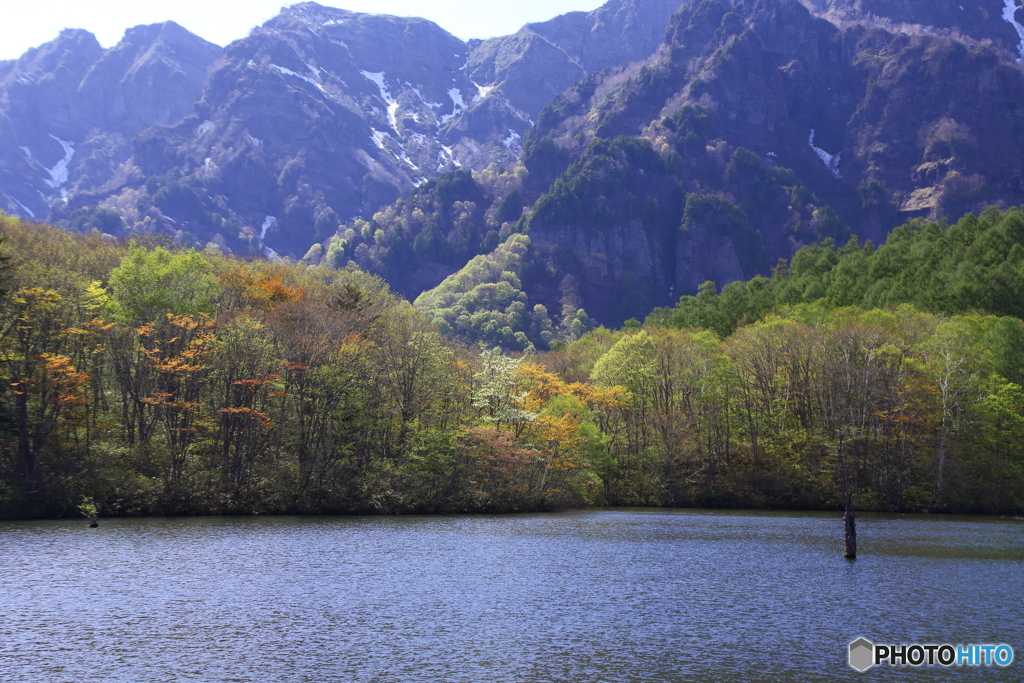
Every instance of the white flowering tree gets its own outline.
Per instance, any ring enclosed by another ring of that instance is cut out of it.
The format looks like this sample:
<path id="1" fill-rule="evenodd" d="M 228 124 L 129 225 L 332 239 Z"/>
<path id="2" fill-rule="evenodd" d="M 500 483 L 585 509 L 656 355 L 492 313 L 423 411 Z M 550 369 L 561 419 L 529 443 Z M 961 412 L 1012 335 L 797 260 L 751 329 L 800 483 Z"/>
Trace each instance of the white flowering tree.
<path id="1" fill-rule="evenodd" d="M 522 405 L 528 393 L 520 390 L 520 380 L 517 370 L 523 359 L 513 359 L 504 355 L 499 347 L 481 350 L 482 369 L 474 375 L 473 406 L 481 411 L 483 419 L 494 424 L 499 431 L 503 426 L 514 430 L 517 437 L 526 426 L 537 419 L 538 414 L 525 410 Z"/>

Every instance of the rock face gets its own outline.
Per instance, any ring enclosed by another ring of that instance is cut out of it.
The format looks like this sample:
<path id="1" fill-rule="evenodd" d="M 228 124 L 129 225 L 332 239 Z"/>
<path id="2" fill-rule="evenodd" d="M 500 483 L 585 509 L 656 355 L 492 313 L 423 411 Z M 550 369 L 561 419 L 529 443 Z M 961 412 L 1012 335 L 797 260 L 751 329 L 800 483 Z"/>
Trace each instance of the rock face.
<path id="1" fill-rule="evenodd" d="M 1000 15 L 1000 4 L 993 2 L 986 22 L 972 27 L 989 45 L 950 30 L 945 35 L 868 16 L 861 23 L 827 22 L 795 0 L 749 1 L 687 0 L 670 24 L 665 49 L 642 69 L 607 77 L 574 97 L 563 97 L 540 118 L 537 132 L 570 149 L 579 149 L 595 136 L 640 135 L 680 153 L 676 131 L 667 130 L 662 122 L 689 107 L 702 107 L 710 118 L 707 132 L 684 131 L 710 143 L 751 150 L 769 165 L 787 168 L 858 235 L 880 241 L 898 221 L 918 215 L 954 218 L 992 202 L 1019 203 L 1024 175 L 1024 111 L 1021 107 L 1024 81 L 1016 56 L 996 43 L 1017 33 Z M 957 3 L 904 2 L 888 4 L 892 17 L 927 16 L 937 21 L 960 9 Z M 828 6 L 845 17 L 879 9 L 868 3 L 833 3 Z M 764 235 L 771 255 L 784 256 L 792 248 L 784 234 Z M 718 180 L 705 177 L 704 186 L 720 185 Z M 694 138 L 691 153 L 700 151 Z"/>
<path id="2" fill-rule="evenodd" d="M 589 13 L 571 12 L 546 22 L 529 24 L 513 35 L 471 42 L 470 74 L 476 82 L 493 84 L 494 93 L 531 121 L 551 99 L 591 73 L 645 59 L 655 51 L 663 39 L 666 23 L 679 4 L 676 0 L 645 0 L 638 2 L 613 0 Z"/>
<path id="3" fill-rule="evenodd" d="M 1021 42 L 1024 36 L 1019 34 L 1014 22 L 1024 21 L 1024 14 L 1017 0 L 985 0 L 981 2 L 922 2 L 918 0 L 806 0 L 805 4 L 816 14 L 840 23 L 848 22 L 865 24 L 895 32 L 923 34 L 985 43 L 1002 51 L 1016 59 L 1021 57 Z"/>
<path id="4" fill-rule="evenodd" d="M 115 179 L 119 166 L 130 156 L 132 136 L 153 125 L 172 123 L 189 114 L 202 91 L 209 67 L 220 56 L 221 48 L 202 40 L 172 22 L 131 28 L 116 47 L 104 51 L 90 32 L 65 29 L 56 40 L 32 50 L 0 71 L 0 210 L 42 220 L 51 218 L 51 208 L 63 209 L 65 199 L 74 194 L 96 192 Z"/>
<path id="5" fill-rule="evenodd" d="M 572 276 L 581 305 L 596 322 L 616 326 L 629 316 L 640 317 L 711 280 L 720 286 L 734 279 L 768 275 L 774 264 L 808 242 L 827 238 L 844 243 L 852 234 L 879 242 L 898 224 L 917 216 L 954 219 L 992 204 L 1011 205 L 1024 202 L 1024 78 L 1018 48 L 1017 12 L 1000 0 L 962 10 L 957 2 L 798 2 L 794 0 L 684 0 L 667 28 L 665 42 L 646 62 L 587 76 L 543 108 L 525 142 L 524 216 L 519 227 L 532 239 L 521 273 L 526 308 L 538 303 L 557 311 L 560 279 Z"/>
<path id="6" fill-rule="evenodd" d="M 104 51 L 89 33 L 71 30 L 16 61 L 0 63 L 0 210 L 81 229 L 174 235 L 182 243 L 253 255 L 291 256 L 343 267 L 349 261 L 383 276 L 410 300 L 517 234 L 527 233 L 505 282 L 517 298 L 487 323 L 512 329 L 522 306 L 542 306 L 532 325 L 546 334 L 594 319 L 610 326 L 670 303 L 710 279 L 718 284 L 763 273 L 814 239 L 884 238 L 893 227 L 915 216 L 955 218 L 988 205 L 1024 203 L 1024 13 L 1007 0 L 766 0 L 613 0 L 597 10 L 528 25 L 511 36 L 464 43 L 427 20 L 358 14 L 306 2 L 293 6 L 222 51 L 172 24 L 132 28 L 117 47 Z M 451 304 L 451 329 L 477 329 Z"/>
<path id="7" fill-rule="evenodd" d="M 198 247 L 211 242 L 238 253 L 303 255 L 311 243 L 331 235 L 346 221 L 373 213 L 426 180 L 463 166 L 479 170 L 492 163 L 514 163 L 521 153 L 521 140 L 539 110 L 556 94 L 590 71 L 643 58 L 660 42 L 674 3 L 663 0 L 614 0 L 601 9 L 530 26 L 507 39 L 466 44 L 427 20 L 353 13 L 308 2 L 296 4 L 222 51 L 170 24 L 131 29 L 116 48 L 104 52 L 89 33 L 73 30 L 0 71 L 9 103 L 0 124 L 20 131 L 0 142 L 0 184 L 5 211 L 80 228 L 168 233 Z M 24 186 L 34 163 L 35 185 Z M 22 80 L 35 86 L 23 93 Z"/>

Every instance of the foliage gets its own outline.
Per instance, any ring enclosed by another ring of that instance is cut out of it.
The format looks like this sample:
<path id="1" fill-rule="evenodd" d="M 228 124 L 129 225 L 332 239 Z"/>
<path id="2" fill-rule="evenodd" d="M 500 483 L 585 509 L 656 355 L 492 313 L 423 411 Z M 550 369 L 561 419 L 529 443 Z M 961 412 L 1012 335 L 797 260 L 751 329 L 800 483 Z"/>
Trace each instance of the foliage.
<path id="1" fill-rule="evenodd" d="M 477 255 L 489 253 L 512 231 L 525 203 L 519 191 L 522 181 L 514 168 L 510 171 L 489 169 L 475 176 L 468 170 L 452 171 L 419 185 L 415 191 L 374 213 L 370 220 L 357 219 L 339 226 L 318 249 L 314 247 L 306 254 L 306 260 L 334 267 L 343 267 L 350 263 L 385 278 L 400 293 L 411 299 L 439 282 L 438 272 L 451 273 Z"/>
<path id="2" fill-rule="evenodd" d="M 706 287 L 688 312 L 705 314 L 712 330 L 632 324 L 620 331 L 591 330 L 543 355 L 511 357 L 494 345 L 478 352 L 446 340 L 420 310 L 394 297 L 380 279 L 353 268 L 339 270 L 294 263 L 248 263 L 208 253 L 120 245 L 94 236 L 71 236 L 6 218 L 0 236 L 11 251 L 8 293 L 0 310 L 0 513 L 7 517 L 163 514 L 526 511 L 585 505 L 681 505 L 835 508 L 847 490 L 862 508 L 997 513 L 1024 512 L 1024 391 L 1018 383 L 1024 366 L 1024 326 L 1018 317 L 921 311 L 908 304 L 879 310 L 837 305 L 826 297 L 769 311 L 778 280 L 834 271 L 829 245 L 806 252 L 815 257 L 729 296 L 764 307 L 764 314 L 728 333 L 728 316 L 706 303 L 727 298 Z M 488 288 L 514 284 L 511 267 L 531 247 L 527 236 L 515 235 L 497 253 L 433 294 L 435 310 L 455 309 Z M 53 242 L 38 245 L 38 234 L 53 234 Z"/>
<path id="3" fill-rule="evenodd" d="M 114 293 L 110 303 L 112 316 L 125 322 L 136 323 L 154 320 L 162 314 L 185 315 L 213 312 L 219 289 L 213 265 L 206 255 L 192 251 L 173 253 L 163 248 L 148 250 L 142 247 L 133 247 L 119 266 L 110 273 L 109 282 Z"/>
<path id="4" fill-rule="evenodd" d="M 436 326 L 445 334 L 454 334 L 464 339 L 500 345 L 512 350 L 532 350 L 537 345 L 545 346 L 551 338 L 552 324 L 544 309 L 531 312 L 526 311 L 527 298 L 523 292 L 521 279 L 523 262 L 532 244 L 526 235 L 514 235 L 489 254 L 475 257 L 462 269 L 447 278 L 435 288 L 420 295 L 414 304 L 431 315 Z M 527 336 L 526 329 L 534 334 Z"/>
<path id="5" fill-rule="evenodd" d="M 712 282 L 703 286 L 696 296 L 683 296 L 674 309 L 656 309 L 647 320 L 652 325 L 679 327 L 706 327 L 721 335 L 731 334 L 739 325 L 763 318 L 766 314 L 783 306 L 820 301 L 829 307 L 857 306 L 882 308 L 907 303 L 922 311 L 951 315 L 971 311 L 982 311 L 1002 316 L 1024 317 L 1024 305 L 1018 295 L 1024 285 L 1024 211 L 1015 207 L 1006 211 L 988 210 L 980 216 L 968 214 L 953 226 L 917 219 L 893 231 L 886 243 L 877 249 L 869 242 L 860 243 L 855 237 L 838 249 L 831 239 L 801 248 L 788 264 L 780 263 L 770 278 L 758 277 L 728 284 L 719 295 Z"/>

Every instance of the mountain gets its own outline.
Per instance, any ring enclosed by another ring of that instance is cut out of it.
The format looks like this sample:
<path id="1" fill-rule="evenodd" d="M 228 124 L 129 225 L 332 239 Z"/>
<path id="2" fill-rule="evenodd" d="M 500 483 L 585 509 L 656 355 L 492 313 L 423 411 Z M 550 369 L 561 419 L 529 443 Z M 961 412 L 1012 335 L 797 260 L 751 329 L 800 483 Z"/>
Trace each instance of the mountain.
<path id="1" fill-rule="evenodd" d="M 858 236 L 880 243 L 894 227 L 916 217 L 957 219 L 968 212 L 1024 203 L 1024 17 L 1012 0 L 961 5 L 958 0 L 613 0 L 597 10 L 530 24 L 511 36 L 464 43 L 427 20 L 352 13 L 307 2 L 293 6 L 221 51 L 171 24 L 131 29 L 119 46 L 104 52 L 87 32 L 71 31 L 16 61 L 0 63 L 0 200 L 8 212 L 121 235 L 164 234 L 186 244 L 251 255 L 284 256 L 340 267 L 351 263 L 383 277 L 453 334 L 521 349 L 571 339 L 594 324 L 620 326 L 703 286 L 768 274 L 803 245 Z"/>
<path id="2" fill-rule="evenodd" d="M 906 217 L 934 210 L 952 219 L 984 200 L 1020 201 L 1020 102 L 1021 70 L 1001 50 L 952 37 L 889 31 L 866 22 L 840 27 L 821 19 L 794 0 L 726 3 L 711 1 L 686 2 L 674 21 L 662 53 L 640 69 L 610 77 L 589 89 L 598 95 L 562 97 L 540 121 L 537 132 L 578 153 L 590 139 L 636 134 L 680 152 L 671 118 L 691 106 L 708 112 L 709 129 L 700 137 L 753 151 L 766 163 L 790 168 L 858 234 L 881 240 L 893 225 L 866 210 L 865 195 L 883 197 Z M 973 195 L 979 188 L 994 192 L 987 198 Z"/>
<path id="3" fill-rule="evenodd" d="M 1024 13 L 1014 0 L 989 0 L 985 2 L 921 2 L 917 0 L 805 0 L 804 4 L 814 13 L 843 27 L 853 24 L 871 25 L 896 33 L 900 32 L 949 37 L 965 42 L 975 42 L 998 48 L 1010 59 L 1018 59 L 1023 56 L 1024 27 L 1020 24 Z"/>
<path id="4" fill-rule="evenodd" d="M 499 297 L 488 310 L 508 317 L 516 300 L 529 312 L 539 304 L 554 314 L 553 327 L 568 329 L 555 313 L 565 306 L 567 282 L 576 303 L 565 308 L 572 321 L 583 308 L 595 322 L 616 326 L 629 317 L 639 317 L 710 280 L 720 287 L 731 280 L 769 273 L 778 258 L 788 258 L 801 245 L 822 240 L 845 241 L 852 233 L 879 243 L 896 226 L 916 216 L 954 219 L 992 204 L 1007 206 L 1024 202 L 1024 77 L 1013 40 L 1018 34 L 1016 16 L 996 5 L 987 13 L 972 13 L 975 23 L 952 24 L 958 4 L 941 2 L 803 4 L 794 0 L 686 0 L 668 25 L 665 43 L 646 62 L 585 77 L 545 107 L 524 143 L 523 217 L 515 229 L 529 236 L 529 248 L 488 282 L 459 271 L 450 280 L 476 283 L 465 292 L 515 279 L 523 284 L 513 299 Z M 470 337 L 503 338 L 471 324 L 475 311 L 463 318 L 464 303 L 428 292 L 418 302 L 447 326 Z M 449 281 L 438 290 L 453 291 Z"/>
<path id="5" fill-rule="evenodd" d="M 57 39 L 0 66 L 0 209 L 27 218 L 46 220 L 59 215 L 69 197 L 85 194 L 98 200 L 106 188 L 118 186 L 120 166 L 132 155 L 131 141 L 136 134 L 154 125 L 174 123 L 189 115 L 203 88 L 209 68 L 222 52 L 220 48 L 195 36 L 173 22 L 129 29 L 120 43 L 104 51 L 90 32 L 65 29 Z"/>
<path id="6" fill-rule="evenodd" d="M 348 12 L 307 2 L 294 5 L 221 52 L 194 37 L 195 48 L 163 39 L 147 49 L 140 38 L 158 39 L 160 28 L 133 28 L 118 47 L 104 53 L 87 32 L 70 32 L 29 54 L 3 80 L 12 102 L 28 69 L 49 98 L 37 105 L 68 119 L 65 126 L 43 126 L 27 108 L 7 107 L 6 120 L 27 132 L 0 142 L 5 211 L 81 229 L 95 227 L 117 234 L 166 233 L 187 244 L 213 243 L 231 252 L 301 256 L 313 242 L 331 236 L 345 221 L 366 217 L 427 180 L 461 167 L 481 169 L 492 163 L 515 163 L 522 138 L 543 106 L 559 92 L 592 71 L 646 57 L 661 40 L 675 0 L 613 0 L 600 9 L 527 26 L 511 37 L 465 43 L 427 20 Z M 147 82 L 133 83 L 140 91 L 138 103 L 123 98 L 141 67 L 125 58 L 160 60 L 165 52 L 181 56 L 188 89 L 146 91 Z M 115 113 L 132 116 L 118 129 L 79 95 L 94 80 Z M 23 145 L 39 157 L 36 187 L 19 187 L 17 179 L 30 176 Z M 85 164 L 84 152 L 98 146 L 105 155 L 102 169 Z M 176 98 L 153 113 L 144 103 L 155 94 Z M 49 169 L 60 177 L 59 192 L 47 191 Z M 104 78 L 87 77 L 92 63 Z"/>
<path id="7" fill-rule="evenodd" d="M 509 110 L 521 122 L 525 116 L 531 122 L 551 99 L 587 75 L 647 58 L 661 44 L 668 19 L 678 7 L 678 0 L 647 0 L 643 2 L 612 0 L 593 12 L 570 12 L 546 22 L 528 24 L 515 34 L 482 41 L 470 41 L 471 54 L 468 69 L 474 81 L 492 85 L 489 93 L 493 98 L 486 105 L 470 108 L 458 130 L 474 130 L 477 117 L 489 118 L 495 110 Z M 510 132 L 525 133 L 520 124 L 511 126 Z"/>

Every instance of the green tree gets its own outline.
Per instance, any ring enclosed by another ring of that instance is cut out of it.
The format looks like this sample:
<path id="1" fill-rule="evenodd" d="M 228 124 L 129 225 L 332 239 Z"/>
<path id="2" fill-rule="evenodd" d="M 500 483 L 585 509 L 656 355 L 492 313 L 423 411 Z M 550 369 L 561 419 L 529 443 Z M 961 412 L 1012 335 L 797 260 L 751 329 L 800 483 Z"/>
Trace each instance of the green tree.
<path id="1" fill-rule="evenodd" d="M 215 312 L 219 287 L 213 265 L 207 255 L 193 251 L 171 252 L 161 247 L 151 250 L 135 246 L 111 273 L 109 279 L 112 290 L 111 307 L 113 315 L 121 321 L 132 324 L 156 321 L 166 314 L 180 315 L 211 314 Z"/>

